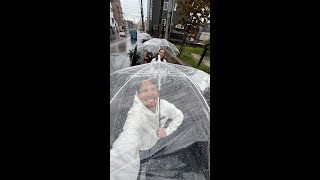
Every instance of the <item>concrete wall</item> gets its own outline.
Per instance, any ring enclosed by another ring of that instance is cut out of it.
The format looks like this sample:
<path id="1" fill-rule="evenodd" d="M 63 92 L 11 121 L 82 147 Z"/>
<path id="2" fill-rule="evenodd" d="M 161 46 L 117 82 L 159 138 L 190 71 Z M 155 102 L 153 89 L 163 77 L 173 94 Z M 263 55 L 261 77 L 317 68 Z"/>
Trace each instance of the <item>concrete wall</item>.
<path id="1" fill-rule="evenodd" d="M 211 39 L 210 38 L 210 32 L 202 32 L 199 38 L 199 40 L 204 41 Z"/>

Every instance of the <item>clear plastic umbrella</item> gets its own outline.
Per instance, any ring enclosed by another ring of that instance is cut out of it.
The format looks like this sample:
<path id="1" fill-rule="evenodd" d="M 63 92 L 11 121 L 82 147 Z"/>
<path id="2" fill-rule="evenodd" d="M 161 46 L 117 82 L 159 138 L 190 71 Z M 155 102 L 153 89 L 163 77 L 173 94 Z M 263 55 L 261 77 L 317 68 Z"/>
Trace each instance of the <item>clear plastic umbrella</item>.
<path id="1" fill-rule="evenodd" d="M 152 38 L 149 34 L 145 33 L 142 33 L 138 35 L 138 38 L 144 40 L 150 40 Z"/>
<path id="2" fill-rule="evenodd" d="M 149 40 L 138 46 L 138 52 L 144 52 L 146 50 L 150 49 L 151 52 L 156 53 L 158 52 L 160 48 L 162 48 L 169 52 L 175 56 L 177 56 L 179 54 L 179 50 L 177 49 L 175 45 L 165 39 L 153 38 Z"/>
<path id="3" fill-rule="evenodd" d="M 146 150 L 139 150 L 139 156 L 140 162 L 136 162 L 138 174 L 135 175 L 142 179 L 210 179 L 210 154 L 209 154 L 210 140 L 210 75 L 194 68 L 169 63 L 155 62 L 122 69 L 111 74 L 110 75 L 110 151 L 113 147 L 114 143 L 123 131 L 123 127 L 127 118 L 129 109 L 132 107 L 136 93 L 138 84 L 142 81 L 148 79 L 156 79 L 158 87 L 160 91 L 160 99 L 163 99 L 171 103 L 183 113 L 183 119 L 182 123 L 173 133 L 166 137 L 158 139 L 155 145 Z M 133 164 L 128 158 L 126 162 L 121 164 L 116 160 L 110 161 L 110 175 L 115 179 L 124 179 L 129 177 L 115 178 L 117 173 L 122 175 L 132 173 L 130 166 Z M 136 142 L 129 141 L 128 147 Z M 113 168 L 116 163 L 122 167 Z M 117 158 L 122 156 L 120 151 Z M 121 150 L 125 152 L 125 148 Z M 128 154 L 123 154 L 124 157 Z"/>

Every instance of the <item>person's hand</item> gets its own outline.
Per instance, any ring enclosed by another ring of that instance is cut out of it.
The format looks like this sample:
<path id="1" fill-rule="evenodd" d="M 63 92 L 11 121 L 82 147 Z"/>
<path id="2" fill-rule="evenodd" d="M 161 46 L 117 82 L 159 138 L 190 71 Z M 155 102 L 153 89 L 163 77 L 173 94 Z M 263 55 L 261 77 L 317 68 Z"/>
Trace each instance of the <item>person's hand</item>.
<path id="1" fill-rule="evenodd" d="M 156 132 L 158 136 L 158 137 L 162 138 L 167 136 L 167 135 L 164 128 L 158 128 L 156 131 Z"/>

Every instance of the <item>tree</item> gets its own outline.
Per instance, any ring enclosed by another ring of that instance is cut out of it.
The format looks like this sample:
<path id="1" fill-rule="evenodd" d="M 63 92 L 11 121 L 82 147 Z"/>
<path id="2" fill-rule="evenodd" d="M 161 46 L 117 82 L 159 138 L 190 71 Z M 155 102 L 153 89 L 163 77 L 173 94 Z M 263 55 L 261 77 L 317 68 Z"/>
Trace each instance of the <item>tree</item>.
<path id="1" fill-rule="evenodd" d="M 184 48 L 187 38 L 189 40 L 196 37 L 199 31 L 200 27 L 205 25 L 207 23 L 209 14 L 210 14 L 210 0 L 198 0 L 194 1 L 190 0 L 177 0 L 177 13 L 179 18 L 178 23 L 182 25 L 184 28 L 184 33 L 183 44 L 180 49 L 180 54 L 181 54 Z"/>

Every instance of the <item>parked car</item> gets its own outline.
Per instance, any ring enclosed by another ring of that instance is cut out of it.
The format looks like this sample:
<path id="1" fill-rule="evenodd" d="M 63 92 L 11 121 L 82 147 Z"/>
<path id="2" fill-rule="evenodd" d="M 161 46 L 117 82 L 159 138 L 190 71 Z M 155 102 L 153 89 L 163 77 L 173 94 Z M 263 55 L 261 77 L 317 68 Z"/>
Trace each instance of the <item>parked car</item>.
<path id="1" fill-rule="evenodd" d="M 126 33 L 124 32 L 119 32 L 119 35 L 125 37 L 126 37 Z"/>

